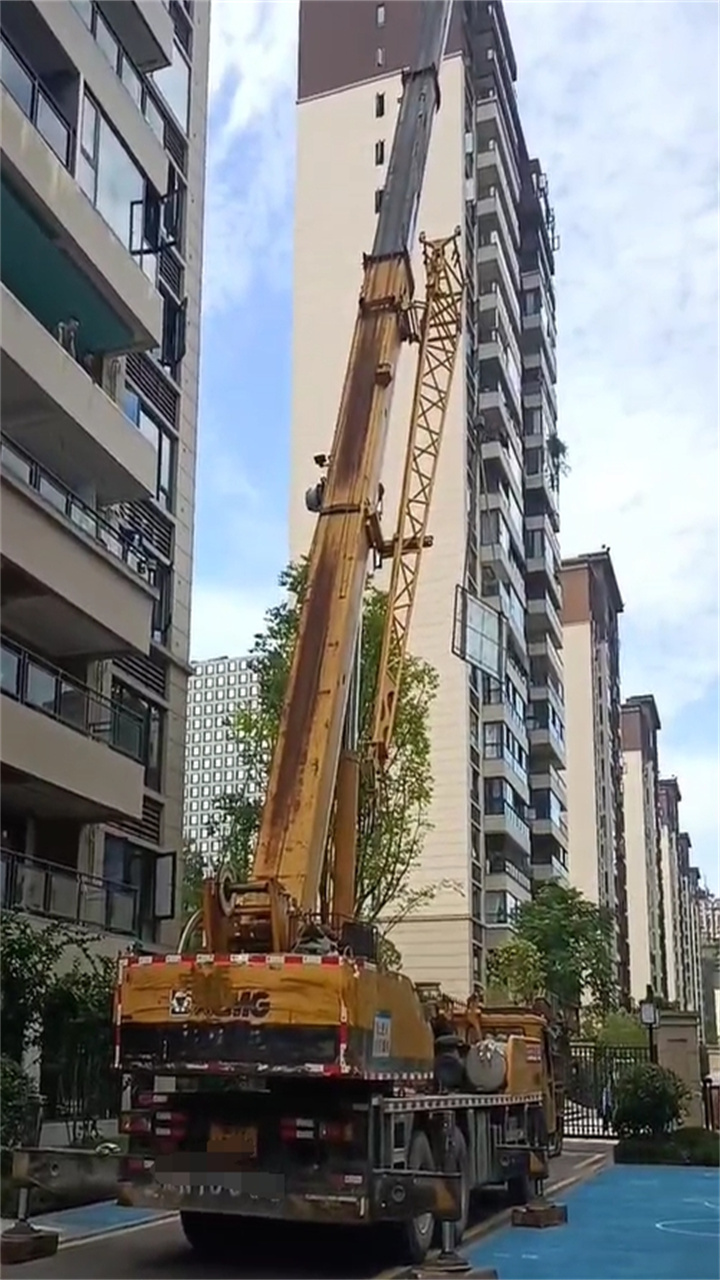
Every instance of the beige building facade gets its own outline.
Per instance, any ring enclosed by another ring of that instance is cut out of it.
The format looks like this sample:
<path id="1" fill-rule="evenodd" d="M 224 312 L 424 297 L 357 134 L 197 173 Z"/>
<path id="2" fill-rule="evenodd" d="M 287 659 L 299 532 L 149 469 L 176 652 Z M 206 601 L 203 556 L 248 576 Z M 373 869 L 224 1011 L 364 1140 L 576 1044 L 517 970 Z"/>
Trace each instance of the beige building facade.
<path id="1" fill-rule="evenodd" d="M 152 947 L 176 937 L 178 911 L 196 448 L 204 175 L 210 6 L 149 0 L 97 3 L 93 0 L 30 0 L 2 7 L 2 707 L 2 904 L 98 930 L 111 954 L 135 940 Z"/>
<path id="2" fill-rule="evenodd" d="M 624 801 L 630 958 L 631 994 L 635 1001 L 643 1000 L 648 984 L 655 994 L 667 999 L 667 970 L 664 903 L 658 793 L 658 735 L 661 724 L 654 698 L 649 694 L 627 699 L 621 707 L 621 726 L 624 774 Z"/>
<path id="3" fill-rule="evenodd" d="M 566 776 L 568 797 L 569 865 L 570 882 L 589 900 L 611 912 L 615 920 L 617 978 L 620 995 L 626 1003 L 630 993 L 630 956 L 628 932 L 627 867 L 623 797 L 623 766 L 620 721 L 621 716 L 619 618 L 624 606 L 608 549 L 562 561 L 562 577 L 567 763 Z"/>
<path id="4" fill-rule="evenodd" d="M 432 825 L 414 883 L 448 885 L 393 934 L 407 969 L 416 980 L 435 980 L 461 995 L 481 979 L 486 948 L 511 936 L 513 911 L 530 895 L 533 875 L 564 875 L 566 852 L 558 522 L 558 469 L 547 441 L 556 433 L 552 219 L 540 166 L 527 157 L 513 89 L 516 68 L 501 4 L 456 7 L 441 77 L 442 105 L 434 128 L 417 228 L 433 238 L 461 228 L 468 284 L 464 343 L 455 376 L 431 517 L 433 544 L 422 567 L 410 650 L 430 662 L 439 674 L 440 690 L 430 712 L 434 785 Z M 375 4 L 360 0 L 302 1 L 300 7 L 295 236 L 290 538 L 293 558 L 307 552 L 315 525 L 303 497 L 317 477 L 312 457 L 329 449 L 340 400 L 361 282 L 362 256 L 372 245 L 401 91 L 401 71 L 414 60 L 423 5 L 410 0 Z M 488 601 L 504 618 L 507 657 L 497 679 L 470 669 L 452 654 L 455 590 L 460 583 Z M 397 507 L 414 377 L 413 349 L 404 351 L 395 385 L 384 474 L 386 530 L 391 533 Z M 416 248 L 412 260 L 419 292 L 422 286 L 421 258 Z"/>

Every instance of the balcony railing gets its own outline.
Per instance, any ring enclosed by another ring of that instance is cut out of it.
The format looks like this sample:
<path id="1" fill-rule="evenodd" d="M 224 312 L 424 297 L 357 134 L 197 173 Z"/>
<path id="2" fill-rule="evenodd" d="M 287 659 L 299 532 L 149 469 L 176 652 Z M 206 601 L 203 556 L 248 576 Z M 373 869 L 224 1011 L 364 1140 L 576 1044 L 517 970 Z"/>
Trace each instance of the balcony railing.
<path id="1" fill-rule="evenodd" d="M 29 913 L 119 934 L 135 935 L 137 930 L 138 906 L 138 892 L 136 888 L 83 874 L 74 869 L 38 860 L 28 855 L 15 853 L 2 849 L 0 867 L 2 908 L 23 910 Z"/>
<path id="2" fill-rule="evenodd" d="M 102 743 L 140 763 L 144 761 L 146 750 L 146 735 L 144 718 L 100 695 L 68 674 L 5 637 L 0 637 L 0 645 L 2 693 L 84 735 Z"/>
<path id="3" fill-rule="evenodd" d="M 154 585 L 158 563 L 156 558 L 146 550 L 138 531 L 129 524 L 118 523 L 116 527 L 75 494 L 57 478 L 17 445 L 3 438 L 0 447 L 0 464 L 3 471 L 35 492 L 57 512 L 66 517 L 75 527 L 91 537 L 99 546 L 125 565 L 134 573 Z"/>
<path id="4" fill-rule="evenodd" d="M 499 817 L 504 819 L 509 828 L 515 831 L 518 836 L 525 841 L 529 841 L 530 833 L 528 825 L 509 801 L 492 801 L 485 809 L 486 817 Z"/>
<path id="5" fill-rule="evenodd" d="M 31 122 L 60 161 L 69 170 L 73 170 L 74 138 L 73 131 L 64 119 L 45 88 L 3 36 L 0 45 L 0 78 L 3 85 L 23 113 Z"/>
<path id="6" fill-rule="evenodd" d="M 531 881 L 530 874 L 510 860 L 498 854 L 488 854 L 486 862 L 486 869 L 488 874 L 503 874 L 510 878 L 527 892 L 531 892 Z"/>

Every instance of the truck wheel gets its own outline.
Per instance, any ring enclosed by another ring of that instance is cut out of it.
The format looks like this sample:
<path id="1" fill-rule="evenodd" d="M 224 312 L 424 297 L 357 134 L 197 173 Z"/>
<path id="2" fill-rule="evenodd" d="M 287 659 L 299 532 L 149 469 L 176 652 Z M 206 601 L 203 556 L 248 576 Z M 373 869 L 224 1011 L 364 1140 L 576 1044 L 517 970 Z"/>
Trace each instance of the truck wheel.
<path id="1" fill-rule="evenodd" d="M 400 1229 L 402 1250 L 405 1260 L 412 1264 L 422 1264 L 432 1243 L 435 1221 L 432 1214 L 427 1213 L 403 1224 Z M 416 1130 L 411 1141 L 407 1167 L 414 1170 L 432 1172 L 435 1168 L 431 1147 L 427 1135 L 421 1130 Z"/>
<path id="2" fill-rule="evenodd" d="M 190 1247 L 200 1260 L 219 1260 L 227 1256 L 228 1232 L 228 1220 L 221 1215 L 201 1212 L 181 1211 L 180 1218 L 183 1231 Z"/>
<path id="3" fill-rule="evenodd" d="M 452 1171 L 461 1173 L 461 1215 L 459 1220 L 453 1224 L 453 1248 L 459 1248 L 468 1224 L 470 1208 L 470 1169 L 469 1156 L 466 1141 L 461 1130 L 456 1127 L 453 1132 L 452 1145 Z M 435 1243 L 440 1249 L 443 1243 L 442 1236 L 443 1223 L 437 1222 L 435 1228 Z"/>

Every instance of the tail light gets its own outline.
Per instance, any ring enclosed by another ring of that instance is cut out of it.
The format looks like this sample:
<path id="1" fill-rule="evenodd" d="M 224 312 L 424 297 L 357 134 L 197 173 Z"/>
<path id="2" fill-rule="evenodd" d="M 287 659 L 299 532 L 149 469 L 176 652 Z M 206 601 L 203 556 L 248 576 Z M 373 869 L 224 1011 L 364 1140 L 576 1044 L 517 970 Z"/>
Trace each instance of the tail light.
<path id="1" fill-rule="evenodd" d="M 151 1132 L 152 1128 L 152 1121 L 150 1116 L 133 1113 L 121 1114 L 119 1127 L 122 1134 L 146 1134 Z"/>
<path id="2" fill-rule="evenodd" d="M 344 1122 L 328 1121 L 319 1123 L 319 1135 L 320 1139 L 331 1143 L 340 1144 L 348 1144 L 353 1142 L 354 1138 L 354 1125 L 350 1122 Z"/>

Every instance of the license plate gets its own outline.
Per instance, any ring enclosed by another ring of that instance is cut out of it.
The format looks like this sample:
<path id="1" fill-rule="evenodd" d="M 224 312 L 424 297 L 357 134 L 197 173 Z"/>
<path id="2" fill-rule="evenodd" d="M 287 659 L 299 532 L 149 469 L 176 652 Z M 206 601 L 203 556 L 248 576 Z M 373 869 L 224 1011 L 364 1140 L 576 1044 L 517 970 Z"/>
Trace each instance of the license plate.
<path id="1" fill-rule="evenodd" d="M 210 1137 L 206 1147 L 208 1151 L 220 1151 L 252 1158 L 257 1157 L 257 1127 L 242 1127 L 211 1124 Z"/>

